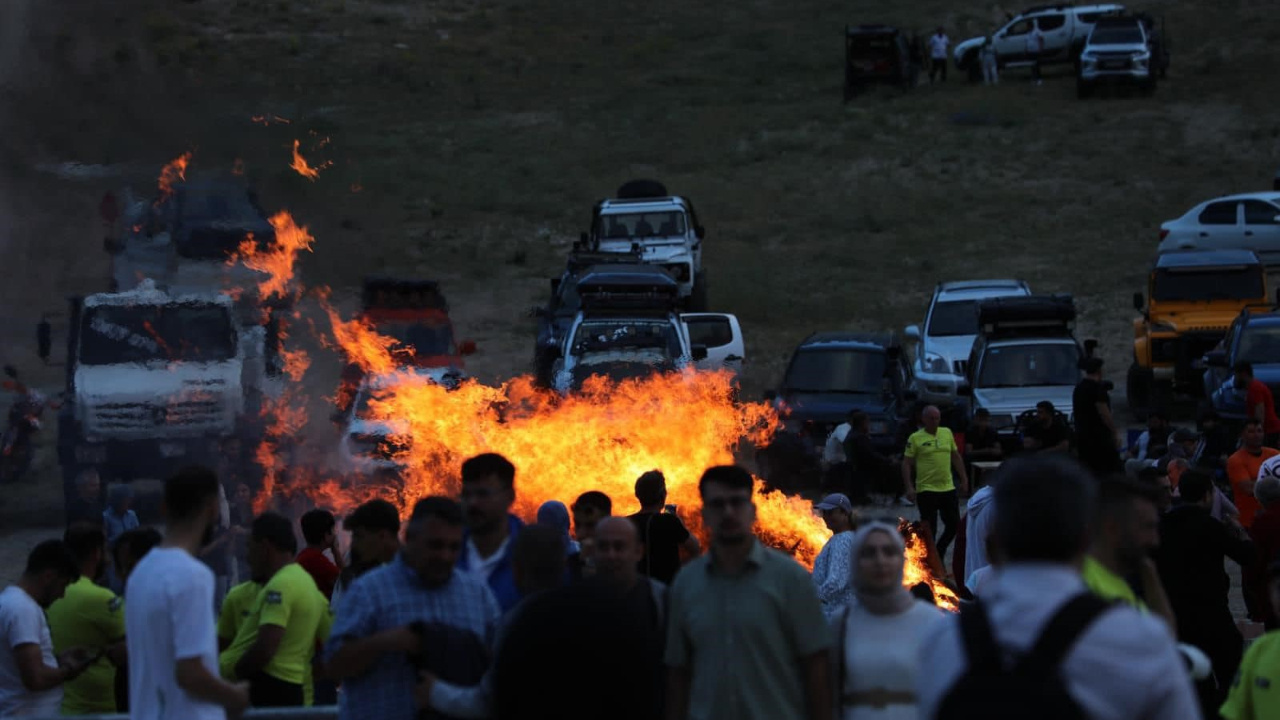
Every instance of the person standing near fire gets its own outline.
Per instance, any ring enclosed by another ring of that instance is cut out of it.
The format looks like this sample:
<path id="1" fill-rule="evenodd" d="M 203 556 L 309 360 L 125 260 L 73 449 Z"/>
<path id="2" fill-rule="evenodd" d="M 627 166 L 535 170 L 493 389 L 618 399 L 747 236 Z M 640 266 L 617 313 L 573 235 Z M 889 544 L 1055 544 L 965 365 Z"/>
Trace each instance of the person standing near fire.
<path id="1" fill-rule="evenodd" d="M 941 413 L 938 407 L 930 405 L 921 412 L 923 427 L 908 438 L 902 465 L 902 476 L 904 491 L 908 499 L 918 503 L 921 519 L 928 524 L 936 540 L 936 547 L 940 557 L 945 557 L 947 549 L 956 535 L 959 519 L 957 488 L 961 497 L 967 495 L 968 480 L 963 461 L 951 430 L 940 425 Z M 939 517 L 945 526 L 939 535 Z M 955 475 L 961 478 L 958 487 L 954 479 Z"/>
<path id="2" fill-rule="evenodd" d="M 511 557 L 514 539 L 524 526 L 524 522 L 509 512 L 515 500 L 514 480 L 516 469 L 508 459 L 496 453 L 485 453 L 468 459 L 461 466 L 461 501 L 467 524 L 462 550 L 457 559 L 458 569 L 476 574 L 488 583 L 503 612 L 512 608 L 520 599 L 513 572 Z"/>
<path id="3" fill-rule="evenodd" d="M 711 551 L 692 561 L 678 574 L 670 590 L 665 662 L 668 667 L 667 718 L 674 720 L 829 720 L 832 716 L 828 652 L 832 639 L 809 573 L 791 557 L 763 545 L 751 532 L 756 520 L 752 475 L 739 466 L 716 466 L 704 471 L 699 483 L 704 525 L 711 532 Z"/>

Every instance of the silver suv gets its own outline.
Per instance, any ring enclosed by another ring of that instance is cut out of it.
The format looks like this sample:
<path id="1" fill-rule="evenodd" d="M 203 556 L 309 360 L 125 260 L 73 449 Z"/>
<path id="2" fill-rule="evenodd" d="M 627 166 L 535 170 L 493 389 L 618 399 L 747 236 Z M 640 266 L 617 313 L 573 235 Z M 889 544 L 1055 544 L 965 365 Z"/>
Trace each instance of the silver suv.
<path id="1" fill-rule="evenodd" d="M 1146 26 L 1139 18 L 1133 17 L 1101 18 L 1090 33 L 1080 58 L 1077 86 L 1078 97 L 1087 98 L 1096 86 L 1102 83 L 1118 83 L 1135 84 L 1148 94 L 1155 92 L 1157 81 L 1159 60 L 1155 57 Z"/>
<path id="2" fill-rule="evenodd" d="M 1006 279 L 1002 280 L 979 280 L 941 283 L 935 288 L 922 331 L 919 325 L 908 326 L 904 332 L 907 339 L 916 342 L 913 364 L 918 394 L 921 401 L 940 406 L 953 406 L 957 399 L 957 387 L 963 383 L 968 360 L 979 330 L 977 306 L 980 301 L 1001 297 L 1031 295 L 1030 287 L 1023 280 Z"/>

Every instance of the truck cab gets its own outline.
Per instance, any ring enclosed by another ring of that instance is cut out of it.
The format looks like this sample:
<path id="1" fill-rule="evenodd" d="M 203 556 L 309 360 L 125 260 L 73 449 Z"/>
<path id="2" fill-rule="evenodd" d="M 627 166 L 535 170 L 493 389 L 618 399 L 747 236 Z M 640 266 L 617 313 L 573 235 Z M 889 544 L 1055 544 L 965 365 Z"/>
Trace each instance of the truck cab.
<path id="1" fill-rule="evenodd" d="M 702 261 L 702 243 L 707 233 L 698 220 L 692 201 L 687 198 L 668 194 L 665 187 L 654 181 L 632 181 L 619 187 L 618 198 L 599 200 L 593 208 L 590 231 L 582 234 L 581 241 L 589 250 L 602 252 L 639 253 L 643 263 L 656 265 L 666 270 L 678 282 L 680 308 L 699 312 L 707 310 L 706 277 Z"/>
<path id="2" fill-rule="evenodd" d="M 1074 335 L 1076 311 L 1071 295 L 1040 295 L 989 300 L 978 304 L 979 333 L 968 362 L 965 382 L 959 393 L 968 398 L 968 416 L 981 407 L 990 412 L 992 426 L 999 434 L 1007 450 L 1021 446 L 1017 439 L 1020 419 L 1042 401 L 1049 401 L 1073 423 L 1071 412 L 1074 388 L 1083 376 L 1080 364 L 1096 347 L 1096 341 L 1089 340 L 1082 346 Z"/>
<path id="3" fill-rule="evenodd" d="M 261 414 L 264 397 L 278 393 L 281 371 L 273 348 L 279 339 L 268 337 L 271 325 L 243 325 L 231 298 L 220 294 L 170 295 L 146 280 L 130 292 L 98 294 L 71 300 L 65 399 L 59 415 L 59 458 L 68 484 L 82 468 L 95 467 L 104 480 L 165 477 L 179 467 L 196 461 L 215 465 L 234 453 L 236 462 L 248 463 L 264 429 Z"/>
<path id="4" fill-rule="evenodd" d="M 1141 418 L 1152 409 L 1165 409 L 1179 391 L 1198 396 L 1203 388 L 1203 356 L 1218 345 L 1233 322 L 1246 307 L 1268 304 L 1268 288 L 1264 265 L 1254 252 L 1246 250 L 1194 250 L 1158 255 L 1149 269 L 1146 292 L 1133 295 L 1133 307 L 1140 315 L 1133 320 L 1133 361 L 1128 371 L 1127 398 L 1131 410 Z"/>

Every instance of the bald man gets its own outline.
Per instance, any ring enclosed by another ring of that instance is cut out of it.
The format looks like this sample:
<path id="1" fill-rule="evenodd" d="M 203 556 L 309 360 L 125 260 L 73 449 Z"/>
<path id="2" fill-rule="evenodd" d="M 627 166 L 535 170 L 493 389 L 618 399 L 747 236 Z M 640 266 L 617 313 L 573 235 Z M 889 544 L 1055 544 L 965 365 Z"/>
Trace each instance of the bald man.
<path id="1" fill-rule="evenodd" d="M 926 406 L 921 415 L 923 426 L 909 437 L 903 454 L 902 475 L 904 490 L 908 499 L 917 502 L 921 520 L 928 523 L 933 532 L 939 557 L 945 558 L 947 549 L 955 536 L 959 520 L 957 486 L 954 477 L 959 477 L 959 496 L 967 495 L 968 480 L 963 461 L 951 431 L 940 425 L 941 413 L 937 406 Z M 939 516 L 945 529 L 939 534 Z"/>
<path id="2" fill-rule="evenodd" d="M 659 705 L 663 694 L 665 676 L 662 662 L 665 646 L 665 623 L 667 599 L 667 586 L 661 582 L 640 574 L 638 567 L 644 552 L 635 523 L 625 517 L 609 517 L 603 519 L 596 525 L 594 533 L 596 576 L 598 581 L 610 586 L 620 593 L 628 612 L 650 629 L 648 651 L 653 654 L 645 658 L 644 669 L 652 669 L 652 696 L 655 704 L 653 717 L 661 717 L 663 708 Z"/>

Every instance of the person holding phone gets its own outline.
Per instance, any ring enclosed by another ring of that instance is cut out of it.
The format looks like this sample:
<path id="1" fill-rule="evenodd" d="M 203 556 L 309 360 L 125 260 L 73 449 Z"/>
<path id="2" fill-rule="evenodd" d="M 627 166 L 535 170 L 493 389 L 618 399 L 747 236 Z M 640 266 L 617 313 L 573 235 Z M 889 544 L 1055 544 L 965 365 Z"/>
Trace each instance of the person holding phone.
<path id="1" fill-rule="evenodd" d="M 635 484 L 635 493 L 642 510 L 629 517 L 636 526 L 644 553 L 638 564 L 639 571 L 646 576 L 663 583 L 669 585 L 682 565 L 681 551 L 685 553 L 687 559 L 699 556 L 701 548 L 697 538 L 691 534 L 676 514 L 674 506 L 665 505 L 667 494 L 664 476 L 660 470 L 652 470 L 640 475 Z"/>

